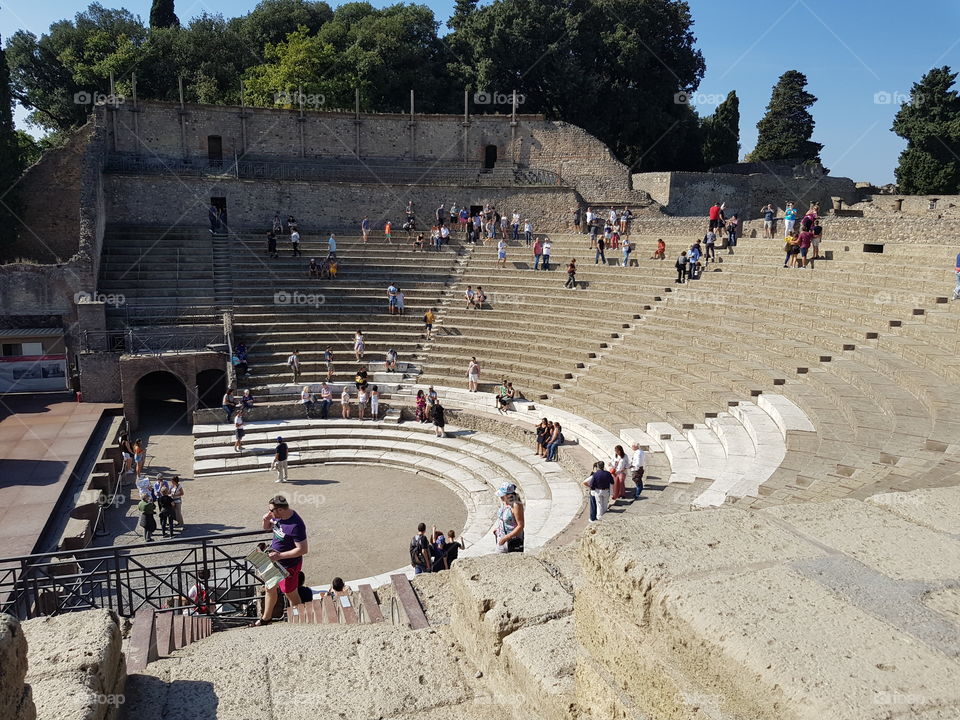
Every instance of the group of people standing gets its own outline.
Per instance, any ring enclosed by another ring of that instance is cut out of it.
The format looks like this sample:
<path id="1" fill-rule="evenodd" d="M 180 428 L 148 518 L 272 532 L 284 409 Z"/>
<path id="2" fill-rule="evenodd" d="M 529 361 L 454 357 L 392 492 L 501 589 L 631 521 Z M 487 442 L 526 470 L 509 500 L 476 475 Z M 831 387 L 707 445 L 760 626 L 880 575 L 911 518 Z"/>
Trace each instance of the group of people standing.
<path id="1" fill-rule="evenodd" d="M 590 504 L 590 523 L 598 522 L 607 512 L 611 503 L 628 497 L 625 484 L 628 472 L 635 486 L 633 500 L 639 500 L 644 487 L 643 480 L 645 472 L 645 451 L 635 442 L 632 446 L 633 453 L 629 458 L 621 445 L 615 446 L 613 456 L 606 464 L 602 461 L 597 461 L 593 468 L 594 472 L 582 482 L 589 492 Z"/>

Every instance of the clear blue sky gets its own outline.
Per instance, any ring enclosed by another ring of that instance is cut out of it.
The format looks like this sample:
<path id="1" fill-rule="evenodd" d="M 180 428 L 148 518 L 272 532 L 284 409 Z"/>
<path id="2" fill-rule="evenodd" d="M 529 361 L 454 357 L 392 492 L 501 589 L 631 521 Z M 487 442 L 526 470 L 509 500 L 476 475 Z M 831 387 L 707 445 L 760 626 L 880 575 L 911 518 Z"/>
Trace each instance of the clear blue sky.
<path id="1" fill-rule="evenodd" d="M 896 161 L 904 143 L 889 131 L 897 106 L 883 101 L 908 94 L 912 84 L 932 67 L 946 65 L 960 71 L 960 0 L 922 0 L 916 3 L 880 0 L 689 0 L 695 22 L 694 31 L 708 68 L 694 101 L 702 115 L 712 112 L 712 104 L 733 88 L 741 98 L 741 154 L 754 148 L 757 124 L 769 99 L 771 87 L 782 72 L 794 68 L 808 75 L 810 91 L 820 100 L 812 107 L 817 126 L 813 139 L 825 144 L 822 158 L 833 173 L 880 184 L 892 181 Z M 0 4 L 0 31 L 4 38 L 23 27 L 41 35 L 53 21 L 71 16 L 88 6 L 83 0 L 14 0 Z M 177 0 L 176 9 L 182 22 L 205 11 L 233 16 L 249 11 L 257 0 Z M 149 15 L 150 0 L 100 0 L 107 7 L 123 6 L 145 18 Z M 449 17 L 454 0 L 428 0 L 441 23 Z M 377 0 L 376 6 L 392 4 Z"/>

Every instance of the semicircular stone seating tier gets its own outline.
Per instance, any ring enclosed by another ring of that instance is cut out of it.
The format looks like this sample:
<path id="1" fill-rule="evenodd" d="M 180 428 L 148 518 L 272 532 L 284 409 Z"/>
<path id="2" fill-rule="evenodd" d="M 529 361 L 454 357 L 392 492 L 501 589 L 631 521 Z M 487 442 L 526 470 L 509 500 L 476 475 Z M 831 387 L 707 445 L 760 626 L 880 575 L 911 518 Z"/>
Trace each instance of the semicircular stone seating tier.
<path id="1" fill-rule="evenodd" d="M 467 520 L 461 534 L 467 545 L 463 557 L 495 553 L 492 530 L 500 502 L 494 492 L 505 481 L 517 484 L 528 514 L 524 545 L 529 551 L 543 546 L 568 526 L 582 510 L 584 497 L 581 482 L 559 463 L 547 463 L 535 454 L 532 447 L 495 435 L 446 425 L 448 437 L 436 438 L 433 426 L 415 422 L 293 419 L 246 423 L 244 454 L 238 457 L 232 447 L 231 425 L 222 424 L 194 425 L 196 477 L 271 470 L 276 435 L 282 435 L 290 444 L 290 465 L 342 464 L 386 466 L 429 477 L 458 494 L 467 509 Z M 356 581 L 377 586 L 389 583 L 389 576 L 397 571 L 412 574 L 411 566 Z"/>
<path id="2" fill-rule="evenodd" d="M 755 402 L 742 401 L 694 426 L 682 431 L 668 423 L 652 422 L 641 428 L 624 428 L 617 436 L 596 423 L 569 411 L 539 402 L 517 400 L 506 418 L 493 408 L 488 393 L 472 393 L 463 389 L 433 386 L 448 409 L 462 409 L 476 415 L 487 415 L 492 419 L 520 421 L 532 427 L 543 417 L 560 422 L 567 437 L 597 459 L 610 460 L 615 445 L 622 445 L 628 454 L 634 442 L 647 452 L 648 476 L 653 471 L 670 486 L 690 486 L 685 491 L 671 495 L 671 503 L 693 507 L 708 507 L 722 505 L 727 499 L 754 495 L 782 466 L 793 448 L 803 447 L 816 433 L 816 428 L 804 411 L 786 397 L 772 393 L 761 394 Z M 425 386 L 411 386 L 406 392 L 413 394 Z"/>

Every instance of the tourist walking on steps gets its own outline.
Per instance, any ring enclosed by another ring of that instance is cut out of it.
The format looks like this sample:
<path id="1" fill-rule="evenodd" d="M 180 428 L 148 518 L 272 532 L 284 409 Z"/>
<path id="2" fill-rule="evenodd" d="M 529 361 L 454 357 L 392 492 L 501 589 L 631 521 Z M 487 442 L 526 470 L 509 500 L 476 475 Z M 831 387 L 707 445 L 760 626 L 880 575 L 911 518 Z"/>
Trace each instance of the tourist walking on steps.
<path id="1" fill-rule="evenodd" d="M 594 471 L 582 484 L 589 490 L 590 498 L 590 518 L 589 522 L 594 523 L 600 520 L 607 512 L 611 496 L 611 487 L 614 482 L 614 477 L 605 469 L 603 461 L 598 461 L 593 465 Z"/>
<path id="2" fill-rule="evenodd" d="M 232 422 L 232 417 L 236 402 L 233 393 L 234 392 L 233 388 L 228 388 L 222 399 L 222 409 L 225 414 L 225 421 L 228 423 Z"/>
<path id="3" fill-rule="evenodd" d="M 421 423 L 425 423 L 428 419 L 427 412 L 427 401 L 423 390 L 421 388 L 417 393 L 415 400 L 415 412 L 416 420 Z"/>
<path id="4" fill-rule="evenodd" d="M 384 229 L 384 236 L 387 243 L 392 245 L 392 224 L 389 220 L 385 222 Z"/>
<path id="5" fill-rule="evenodd" d="M 506 250 L 507 244 L 505 240 L 501 239 L 498 243 L 498 257 L 497 266 L 505 269 L 506 259 Z"/>
<path id="6" fill-rule="evenodd" d="M 378 385 L 373 385 L 370 391 L 369 396 L 371 418 L 375 421 L 379 419 L 379 390 Z"/>
<path id="7" fill-rule="evenodd" d="M 531 245 L 533 238 L 533 228 L 532 224 L 529 219 L 524 219 L 523 223 L 523 227 L 525 242 L 528 247 Z"/>
<path id="8" fill-rule="evenodd" d="M 173 500 L 174 508 L 174 517 L 175 521 L 182 531 L 184 524 L 182 510 L 184 491 L 179 476 L 175 474 L 170 481 L 170 495 Z"/>
<path id="9" fill-rule="evenodd" d="M 362 330 L 358 329 L 355 334 L 354 350 L 357 361 L 360 362 L 364 356 L 365 348 L 365 343 Z"/>
<path id="10" fill-rule="evenodd" d="M 627 238 L 623 238 L 622 243 L 622 257 L 623 255 L 622 264 L 623 267 L 629 267 L 629 261 L 630 255 L 634 248 L 633 243 L 629 240 Z"/>
<path id="11" fill-rule="evenodd" d="M 552 243 L 549 238 L 546 238 L 543 243 L 543 257 L 541 269 L 545 271 L 549 269 L 550 257 L 552 249 Z"/>
<path id="12" fill-rule="evenodd" d="M 734 254 L 733 248 L 737 245 L 737 239 L 739 228 L 739 221 L 738 217 L 735 213 L 731 218 L 726 227 L 728 236 L 727 243 L 728 254 Z"/>
<path id="13" fill-rule="evenodd" d="M 301 257 L 300 244 L 300 240 L 301 240 L 299 232 L 297 230 L 293 230 L 290 235 L 290 240 L 292 248 L 292 252 L 294 257 Z"/>
<path id="14" fill-rule="evenodd" d="M 525 519 L 524 506 L 518 495 L 516 485 L 507 482 L 499 487 L 496 494 L 501 500 L 502 504 L 498 511 L 497 518 L 493 532 L 496 540 L 498 553 L 524 552 L 524 537 Z"/>
<path id="15" fill-rule="evenodd" d="M 348 386 L 344 385 L 341 395 L 341 415 L 343 419 L 349 419 L 351 414 L 350 407 L 351 397 L 349 393 Z"/>
<path id="16" fill-rule="evenodd" d="M 705 265 L 709 263 L 712 258 L 715 262 L 716 260 L 715 250 L 716 238 L 716 233 L 712 230 L 708 230 L 704 238 L 705 251 L 704 254 L 704 261 Z"/>
<path id="17" fill-rule="evenodd" d="M 307 534 L 305 524 L 300 516 L 290 508 L 287 500 L 284 496 L 276 495 L 268 502 L 268 511 L 262 518 L 262 530 L 272 530 L 273 538 L 268 554 L 271 560 L 281 565 L 287 572 L 287 576 L 274 587 L 265 588 L 263 614 L 252 626 L 264 626 L 271 623 L 280 592 L 284 593 L 289 607 L 293 607 L 301 602 L 297 590 L 299 575 L 302 569 L 303 558 L 308 552 Z"/>
<path id="18" fill-rule="evenodd" d="M 287 364 L 292 373 L 293 381 L 295 384 L 299 383 L 300 378 L 301 368 L 299 357 L 299 350 L 295 349 L 287 360 Z"/>
<path id="19" fill-rule="evenodd" d="M 366 406 L 368 399 L 368 391 L 366 385 L 365 385 L 358 388 L 357 400 L 358 412 L 358 420 L 365 420 Z"/>
<path id="20" fill-rule="evenodd" d="M 602 262 L 605 266 L 607 263 L 604 253 L 606 242 L 603 236 L 597 238 L 597 246 L 595 257 L 595 264 Z"/>
<path id="21" fill-rule="evenodd" d="M 472 357 L 467 369 L 468 389 L 471 392 L 477 392 L 480 373 L 481 370 L 480 365 L 477 361 L 476 357 Z"/>
<path id="22" fill-rule="evenodd" d="M 633 443 L 632 448 L 633 452 L 630 464 L 630 468 L 632 473 L 632 480 L 635 485 L 635 499 L 639 499 L 644 488 L 643 479 L 645 468 L 645 454 L 638 443 Z"/>
<path id="23" fill-rule="evenodd" d="M 332 403 L 332 390 L 326 382 L 322 382 L 320 390 L 320 419 L 326 420 L 328 417 L 329 408 Z"/>
<path id="24" fill-rule="evenodd" d="M 623 448 L 620 444 L 614 447 L 614 454 L 609 464 L 609 471 L 613 477 L 614 481 L 611 499 L 615 501 L 625 496 L 625 480 L 628 461 Z"/>
<path id="25" fill-rule="evenodd" d="M 410 560 L 416 576 L 425 572 L 430 572 L 432 564 L 430 554 L 430 542 L 426 535 L 426 523 L 420 522 L 417 528 L 417 534 L 411 539 L 409 549 Z"/>
<path id="26" fill-rule="evenodd" d="M 436 436 L 441 438 L 445 436 L 445 410 L 438 398 L 433 408 L 432 418 L 435 429 Z"/>
<path id="27" fill-rule="evenodd" d="M 288 475 L 288 461 L 289 449 L 287 444 L 281 435 L 276 438 L 276 444 L 274 457 L 272 465 L 277 474 L 277 478 L 274 482 L 281 483 L 286 482 Z"/>
<path id="28" fill-rule="evenodd" d="M 675 267 L 677 271 L 678 275 L 676 283 L 684 283 L 686 278 L 688 260 L 686 251 L 682 251 L 680 255 L 675 263 Z"/>
<path id="29" fill-rule="evenodd" d="M 333 353 L 331 348 L 327 347 L 323 354 L 323 359 L 326 369 L 326 378 L 327 382 L 331 382 L 333 378 Z"/>
<path id="30" fill-rule="evenodd" d="M 543 246 L 539 238 L 537 238 L 533 245 L 533 249 L 534 261 L 533 270 L 538 271 L 541 260 L 543 252 Z"/>
<path id="31" fill-rule="evenodd" d="M 435 311 L 431 307 L 424 315 L 424 322 L 425 336 L 427 340 L 432 340 L 432 335 L 433 325 L 435 321 Z"/>
<path id="32" fill-rule="evenodd" d="M 364 244 L 367 244 L 371 225 L 369 219 L 366 215 L 362 220 L 361 225 L 361 230 Z"/>
<path id="33" fill-rule="evenodd" d="M 273 232 L 267 233 L 267 252 L 269 257 L 275 259 L 279 257 L 277 246 L 277 241 L 276 236 Z"/>
<path id="34" fill-rule="evenodd" d="M 245 433 L 244 426 L 244 418 L 243 420 L 244 413 L 242 408 L 238 409 L 234 419 L 235 433 L 235 445 L 234 447 L 236 452 L 242 452 L 242 441 Z"/>
<path id="35" fill-rule="evenodd" d="M 569 289 L 576 289 L 576 260 L 572 258 L 567 267 L 567 280 L 564 286 Z"/>
<path id="36" fill-rule="evenodd" d="M 143 531 L 143 537 L 145 542 L 153 542 L 153 534 L 157 528 L 155 515 L 156 507 L 151 495 L 148 493 L 141 493 L 138 505 L 138 510 L 140 514 L 139 524 Z"/>

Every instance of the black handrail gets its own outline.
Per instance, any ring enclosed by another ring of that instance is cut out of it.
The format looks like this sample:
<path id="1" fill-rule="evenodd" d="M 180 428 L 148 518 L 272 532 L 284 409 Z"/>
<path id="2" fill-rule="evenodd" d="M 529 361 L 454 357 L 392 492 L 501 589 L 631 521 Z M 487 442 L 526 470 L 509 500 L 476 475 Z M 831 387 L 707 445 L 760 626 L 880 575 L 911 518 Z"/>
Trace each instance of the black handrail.
<path id="1" fill-rule="evenodd" d="M 198 538 L 182 538 L 118 547 L 89 548 L 70 552 L 52 552 L 0 559 L 0 611 L 24 618 L 95 608 L 109 608 L 124 616 L 133 616 L 140 607 L 162 608 L 180 603 L 202 568 L 210 572 L 211 605 L 220 602 L 239 602 L 249 600 L 260 581 L 244 558 L 254 544 L 270 539 L 270 532 L 255 530 Z"/>

